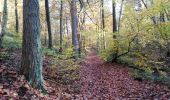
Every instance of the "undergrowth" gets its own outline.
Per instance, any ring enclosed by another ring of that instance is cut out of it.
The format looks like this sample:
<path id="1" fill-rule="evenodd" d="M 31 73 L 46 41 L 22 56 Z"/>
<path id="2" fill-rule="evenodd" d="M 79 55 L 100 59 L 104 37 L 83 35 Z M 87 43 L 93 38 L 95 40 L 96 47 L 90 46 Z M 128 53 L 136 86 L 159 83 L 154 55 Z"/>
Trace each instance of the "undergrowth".
<path id="1" fill-rule="evenodd" d="M 75 82 L 78 82 L 80 78 L 79 72 L 80 68 L 79 63 L 84 56 L 83 52 L 80 59 L 76 60 L 73 57 L 74 51 L 73 53 L 73 48 L 68 48 L 64 49 L 62 53 L 60 53 L 58 49 L 54 48 L 50 49 L 46 47 L 43 47 L 42 49 L 44 61 L 43 62 L 44 75 L 45 79 L 48 79 L 53 80 L 53 81 L 66 86 L 70 85 L 71 87 L 69 88 L 73 88 L 74 92 L 78 92 L 77 93 L 80 91 L 80 85 L 77 83 Z M 13 55 L 15 53 L 20 53 L 22 52 L 17 52 L 19 50 L 20 51 L 21 51 L 22 45 L 21 36 L 17 34 L 10 33 L 6 33 L 3 40 L 3 48 L 5 49 L 1 49 L 0 54 L 0 61 L 4 61 L 8 59 L 11 59 L 9 58 L 16 55 L 17 54 Z M 13 51 L 17 51 L 15 52 Z"/>
<path id="2" fill-rule="evenodd" d="M 20 34 L 7 32 L 4 37 L 3 40 L 3 47 L 6 48 L 11 49 L 9 50 L 21 49 L 22 45 L 22 36 Z"/>
<path id="3" fill-rule="evenodd" d="M 169 90 L 170 88 L 170 78 L 167 72 L 159 70 L 160 69 L 155 69 L 157 70 L 156 73 L 154 69 L 153 71 L 153 67 L 139 67 L 136 63 L 135 65 L 134 60 L 126 56 L 125 57 L 121 57 L 118 61 L 118 63 L 122 64 L 129 67 L 130 73 L 133 77 L 136 80 L 141 81 L 145 80 L 150 81 L 157 84 L 162 84 L 168 86 Z"/>

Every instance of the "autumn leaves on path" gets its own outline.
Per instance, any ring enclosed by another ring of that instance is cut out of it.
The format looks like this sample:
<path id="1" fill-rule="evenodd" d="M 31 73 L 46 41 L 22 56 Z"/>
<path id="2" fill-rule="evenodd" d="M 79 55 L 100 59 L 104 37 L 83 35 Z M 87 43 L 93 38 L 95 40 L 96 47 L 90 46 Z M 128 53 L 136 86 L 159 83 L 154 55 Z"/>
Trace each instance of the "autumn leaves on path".
<path id="1" fill-rule="evenodd" d="M 106 63 L 101 59 L 94 53 L 90 53 L 86 58 L 83 64 L 82 63 L 81 76 L 81 84 L 82 86 L 81 91 L 82 97 L 86 100 L 105 100 L 124 99 L 170 99 L 170 92 L 167 88 L 167 87 L 151 83 L 143 81 L 144 82 L 139 82 L 134 80 L 132 76 L 130 76 L 128 69 L 129 68 L 126 68 L 117 64 Z"/>

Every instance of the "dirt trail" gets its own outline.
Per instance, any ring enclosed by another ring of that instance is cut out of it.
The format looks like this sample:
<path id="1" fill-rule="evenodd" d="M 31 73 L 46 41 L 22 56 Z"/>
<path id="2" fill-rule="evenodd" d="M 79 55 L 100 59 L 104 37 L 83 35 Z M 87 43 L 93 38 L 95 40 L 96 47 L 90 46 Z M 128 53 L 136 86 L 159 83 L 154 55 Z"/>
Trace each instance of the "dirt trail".
<path id="1" fill-rule="evenodd" d="M 81 93 L 84 100 L 104 100 L 131 99 L 170 99 L 170 92 L 167 88 L 167 87 L 147 82 L 143 82 L 135 81 L 130 75 L 128 69 L 122 66 L 117 64 L 107 63 L 105 62 L 99 57 L 94 53 L 90 53 L 86 58 L 83 64 L 82 63 L 81 76 L 81 86 L 82 84 Z"/>

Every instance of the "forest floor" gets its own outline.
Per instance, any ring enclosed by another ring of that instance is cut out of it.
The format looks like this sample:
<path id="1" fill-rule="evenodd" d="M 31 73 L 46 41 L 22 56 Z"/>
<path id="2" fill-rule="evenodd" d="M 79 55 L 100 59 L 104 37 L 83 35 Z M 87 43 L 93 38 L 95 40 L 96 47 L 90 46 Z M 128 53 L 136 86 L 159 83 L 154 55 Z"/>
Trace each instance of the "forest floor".
<path id="1" fill-rule="evenodd" d="M 18 64 L 16 63 L 20 62 L 21 50 L 17 50 L 6 57 L 4 59 L 0 59 L 0 100 L 10 100 L 8 99 L 15 100 L 39 100 L 37 99 L 44 100 L 105 100 L 134 99 L 163 99 L 165 100 L 170 99 L 170 90 L 165 86 L 146 81 L 140 81 L 134 80 L 129 71 L 128 67 L 123 66 L 115 63 L 110 63 L 106 62 L 99 57 L 96 53 L 92 52 L 88 54 L 84 60 L 80 62 L 80 69 L 77 69 L 77 71 L 72 71 L 68 72 L 66 69 L 60 73 L 56 71 L 59 69 L 53 70 L 55 69 L 51 69 L 58 73 L 52 73 L 55 75 L 51 76 L 52 72 L 46 67 L 51 65 L 48 64 L 50 58 L 45 58 L 44 63 L 44 70 L 43 74 L 45 79 L 45 87 L 49 93 L 46 95 L 37 90 L 32 88 L 22 75 L 17 74 L 17 70 Z M 68 80 L 69 73 L 74 73 L 80 76 L 80 79 Z M 67 78 L 64 80 L 69 81 L 75 81 L 70 84 L 65 84 L 61 76 L 61 73 L 64 75 L 68 74 Z M 9 51 L 4 50 L 0 50 L 1 54 L 1 57 L 3 52 L 5 56 Z"/>
<path id="2" fill-rule="evenodd" d="M 82 84 L 81 93 L 83 96 L 84 100 L 111 100 L 130 99 L 149 99 L 151 100 L 156 99 L 160 100 L 165 99 L 165 100 L 170 99 L 170 90 L 165 86 L 153 83 L 146 81 L 140 81 L 134 80 L 134 79 L 131 75 L 128 68 L 124 66 L 114 63 L 108 63 L 102 60 L 96 53 L 92 52 L 86 58 L 83 64 L 81 72 L 81 86 Z"/>

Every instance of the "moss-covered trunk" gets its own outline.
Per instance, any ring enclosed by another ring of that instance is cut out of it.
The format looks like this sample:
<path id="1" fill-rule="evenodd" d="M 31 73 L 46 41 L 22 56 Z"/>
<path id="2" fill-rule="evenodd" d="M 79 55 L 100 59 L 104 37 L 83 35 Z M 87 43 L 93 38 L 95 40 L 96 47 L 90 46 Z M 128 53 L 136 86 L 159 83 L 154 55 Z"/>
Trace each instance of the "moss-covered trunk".
<path id="1" fill-rule="evenodd" d="M 39 0 L 24 0 L 23 3 L 23 37 L 22 54 L 22 60 L 20 72 L 21 74 L 25 75 L 26 78 L 34 88 L 42 89 L 43 85 L 42 67 L 42 52 L 41 48 L 40 33 L 40 27 L 39 10 Z"/>
<path id="2" fill-rule="evenodd" d="M 1 29 L 0 38 L 0 48 L 2 48 L 2 44 L 3 38 L 6 32 L 7 24 L 8 17 L 7 6 L 7 0 L 4 0 L 3 14 L 2 21 Z"/>

